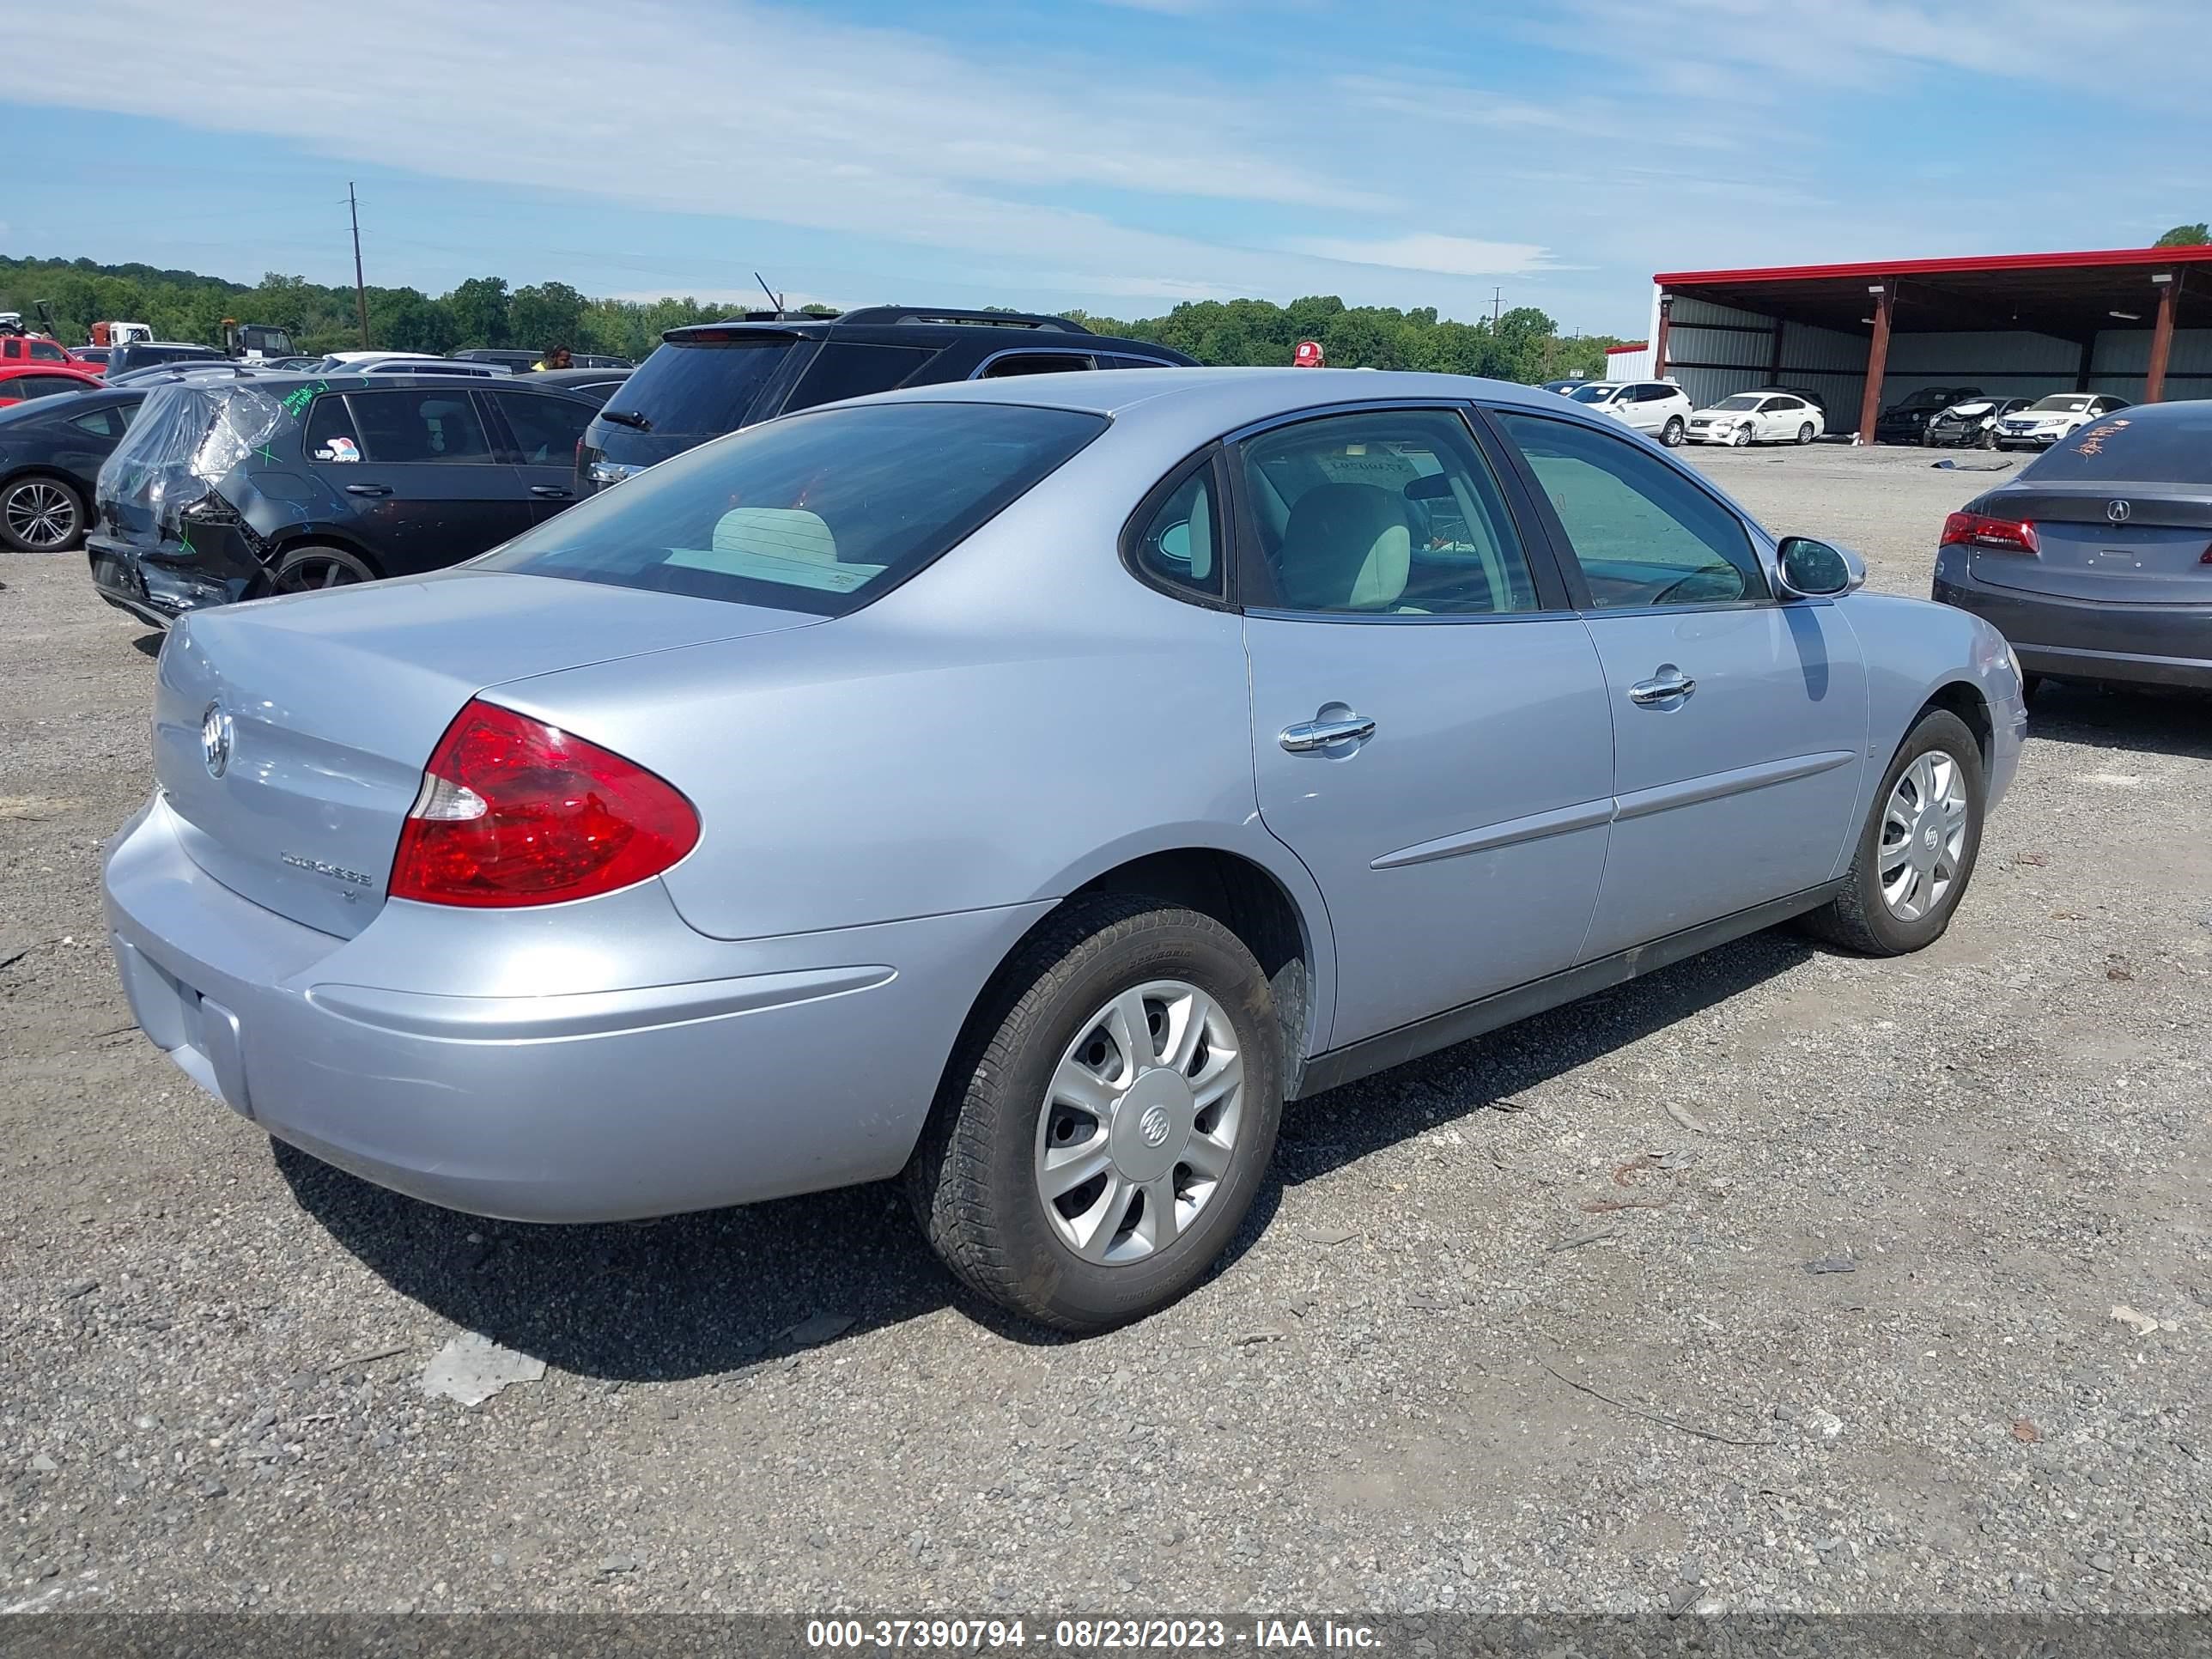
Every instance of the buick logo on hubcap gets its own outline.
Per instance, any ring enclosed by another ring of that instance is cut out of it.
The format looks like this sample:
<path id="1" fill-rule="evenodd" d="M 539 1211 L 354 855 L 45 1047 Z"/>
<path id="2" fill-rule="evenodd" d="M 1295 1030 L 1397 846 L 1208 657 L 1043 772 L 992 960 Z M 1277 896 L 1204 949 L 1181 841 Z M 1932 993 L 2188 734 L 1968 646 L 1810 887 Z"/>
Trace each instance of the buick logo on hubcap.
<path id="1" fill-rule="evenodd" d="M 1170 1123 L 1168 1115 L 1160 1106 L 1155 1105 L 1147 1109 L 1139 1118 L 1137 1129 L 1146 1146 L 1156 1148 L 1164 1144 L 1170 1131 Z"/>
<path id="2" fill-rule="evenodd" d="M 232 719 L 218 702 L 210 702 L 204 712 L 201 731 L 204 763 L 210 775 L 216 780 L 223 776 L 230 762 L 234 738 Z"/>
<path id="3" fill-rule="evenodd" d="M 2131 503 L 2125 500 L 2114 500 L 2108 502 L 2106 509 L 2108 520 L 2114 523 L 2124 523 L 2131 517 Z"/>

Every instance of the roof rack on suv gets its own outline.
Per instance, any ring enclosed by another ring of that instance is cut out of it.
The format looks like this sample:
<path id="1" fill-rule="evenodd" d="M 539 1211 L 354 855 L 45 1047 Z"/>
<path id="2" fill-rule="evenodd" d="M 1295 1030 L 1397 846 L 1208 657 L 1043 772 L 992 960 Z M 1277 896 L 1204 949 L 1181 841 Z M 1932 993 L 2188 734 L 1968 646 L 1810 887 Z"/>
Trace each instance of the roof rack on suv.
<path id="1" fill-rule="evenodd" d="M 1006 311 L 938 308 L 924 311 L 894 306 L 877 306 L 848 311 L 834 319 L 839 324 L 877 326 L 893 325 L 970 325 L 1087 334 L 1091 331 L 1065 318 Z"/>

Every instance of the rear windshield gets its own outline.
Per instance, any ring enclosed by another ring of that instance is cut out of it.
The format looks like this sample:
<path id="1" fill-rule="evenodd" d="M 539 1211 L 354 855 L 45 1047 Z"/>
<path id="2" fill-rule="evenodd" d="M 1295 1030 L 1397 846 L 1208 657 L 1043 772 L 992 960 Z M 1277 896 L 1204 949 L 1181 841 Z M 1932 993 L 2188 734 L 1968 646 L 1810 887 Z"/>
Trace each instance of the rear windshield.
<path id="1" fill-rule="evenodd" d="M 630 376 L 613 408 L 644 416 L 653 434 L 662 436 L 710 436 L 734 431 L 741 425 L 757 397 L 799 341 L 787 337 L 724 343 L 665 343 Z"/>
<path id="2" fill-rule="evenodd" d="M 2172 404 L 2154 413 L 2132 409 L 2100 418 L 2049 448 L 2020 475 L 2042 482 L 2144 482 L 2212 486 L 2212 401 Z"/>
<path id="3" fill-rule="evenodd" d="M 577 580 L 834 616 L 854 610 L 910 576 L 987 522 L 1095 438 L 1107 422 L 1097 415 L 1023 405 L 914 403 L 827 409 L 771 421 L 665 462 L 572 508 L 478 561 L 472 567 Z"/>

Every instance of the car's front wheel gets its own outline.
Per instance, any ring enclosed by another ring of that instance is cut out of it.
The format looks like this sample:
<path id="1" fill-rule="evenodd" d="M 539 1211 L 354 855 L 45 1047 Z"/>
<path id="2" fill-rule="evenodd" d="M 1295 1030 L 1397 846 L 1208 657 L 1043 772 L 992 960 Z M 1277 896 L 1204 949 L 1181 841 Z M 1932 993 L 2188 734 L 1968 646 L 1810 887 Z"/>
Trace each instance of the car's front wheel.
<path id="1" fill-rule="evenodd" d="M 1985 781 L 1979 745 L 1962 720 L 1946 710 L 1924 713 L 1900 746 L 1882 778 L 1842 892 L 1805 919 L 1812 932 L 1845 948 L 1875 956 L 1897 956 L 1925 948 L 1942 935 L 1966 889 L 1978 857 L 1985 798 Z"/>
<path id="2" fill-rule="evenodd" d="M 1661 434 L 1661 441 L 1663 446 L 1669 448 L 1679 447 L 1684 440 L 1686 427 L 1683 419 L 1678 416 L 1668 418 Z"/>
<path id="3" fill-rule="evenodd" d="M 1268 981 L 1251 953 L 1230 929 L 1204 915 L 1147 898 L 1110 896 L 1070 907 L 1018 950 L 964 1034 L 908 1172 L 909 1192 L 926 1235 L 955 1274 L 985 1297 L 1042 1323 L 1078 1333 L 1103 1329 L 1146 1316 L 1182 1295 L 1212 1266 L 1250 1207 L 1272 1156 L 1281 1108 L 1281 1038 Z"/>
<path id="4" fill-rule="evenodd" d="M 1753 430 L 1747 423 L 1738 428 L 1729 441 L 1732 447 L 1747 447 L 1753 442 Z"/>

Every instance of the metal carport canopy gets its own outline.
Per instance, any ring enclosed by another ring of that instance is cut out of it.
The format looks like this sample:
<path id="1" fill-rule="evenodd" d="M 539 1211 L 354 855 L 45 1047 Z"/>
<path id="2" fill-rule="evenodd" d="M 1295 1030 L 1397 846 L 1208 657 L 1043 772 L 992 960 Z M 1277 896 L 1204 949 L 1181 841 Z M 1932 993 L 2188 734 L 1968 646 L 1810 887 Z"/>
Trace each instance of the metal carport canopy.
<path id="1" fill-rule="evenodd" d="M 2148 322 L 2154 331 L 2148 384 L 2148 400 L 2160 397 L 2173 329 L 2212 326 L 2212 245 L 1657 273 L 1662 307 L 1653 374 L 1664 374 L 1668 308 L 1675 296 L 1694 297 L 1786 322 L 1866 336 L 1871 340 L 1861 432 L 1870 437 L 1890 332 L 2027 331 L 2085 345 L 2113 324 L 2115 313 Z"/>

